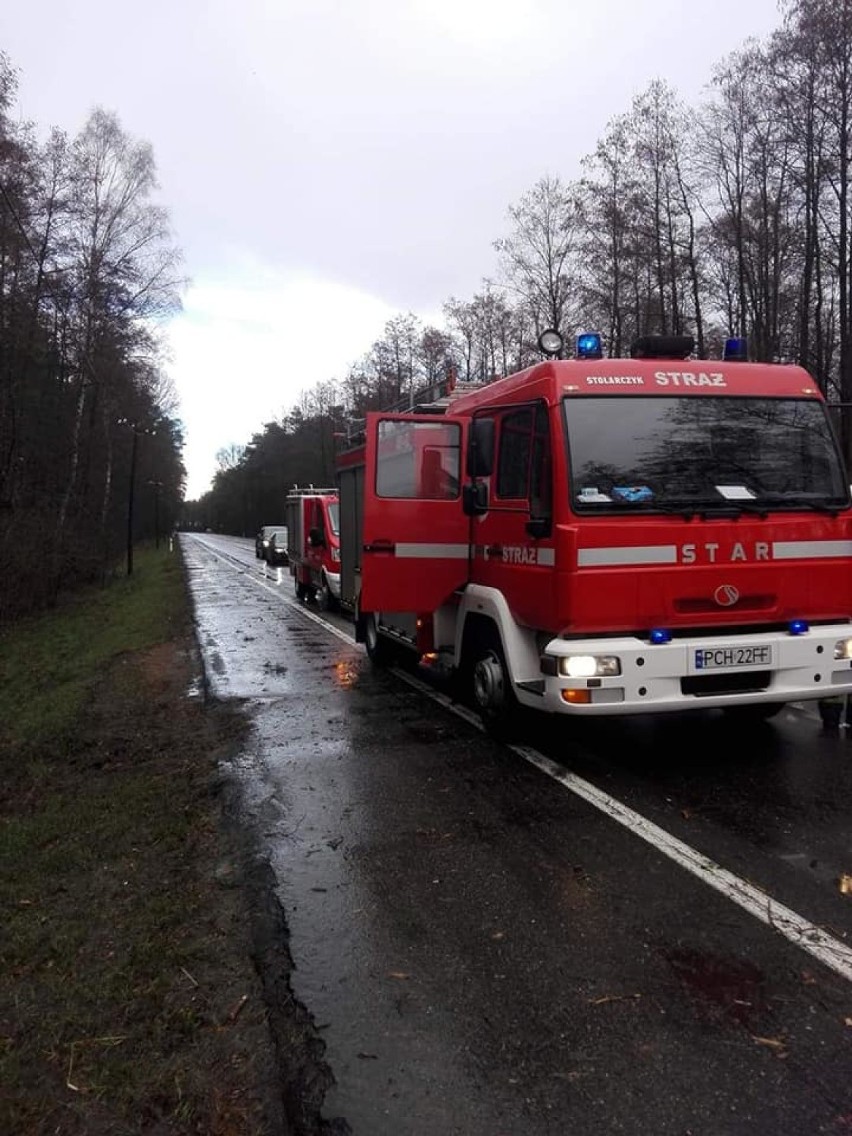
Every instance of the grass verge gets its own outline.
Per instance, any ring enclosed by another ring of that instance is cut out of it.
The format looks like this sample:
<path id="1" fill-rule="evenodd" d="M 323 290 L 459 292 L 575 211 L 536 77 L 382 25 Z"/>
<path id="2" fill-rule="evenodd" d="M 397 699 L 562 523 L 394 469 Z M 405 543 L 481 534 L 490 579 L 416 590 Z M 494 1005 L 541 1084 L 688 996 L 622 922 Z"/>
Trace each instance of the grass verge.
<path id="1" fill-rule="evenodd" d="M 233 750 L 245 726 L 236 711 L 223 707 L 207 708 L 186 694 L 193 677 L 191 623 L 178 555 L 151 550 L 139 553 L 134 577 L 79 597 L 61 610 L 17 623 L 0 640 L 0 892 L 3 925 L 0 966 L 0 1132 L 28 1133 L 263 1133 L 274 1123 L 275 1106 L 260 1087 L 273 1081 L 268 1025 L 250 952 L 246 915 L 237 882 L 236 851 L 226 847 L 217 795 L 217 760 Z"/>

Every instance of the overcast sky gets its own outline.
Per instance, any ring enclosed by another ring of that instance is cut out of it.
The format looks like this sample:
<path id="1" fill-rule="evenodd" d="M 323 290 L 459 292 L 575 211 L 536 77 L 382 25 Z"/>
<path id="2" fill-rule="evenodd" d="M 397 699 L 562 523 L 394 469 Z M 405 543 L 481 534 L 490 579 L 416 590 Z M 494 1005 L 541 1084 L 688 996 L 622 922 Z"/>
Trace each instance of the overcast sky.
<path id="1" fill-rule="evenodd" d="M 208 488 L 218 448 L 244 441 L 321 379 L 338 377 L 380 336 L 385 320 L 400 310 L 435 320 L 449 295 L 467 299 L 496 265 L 491 242 L 507 232 L 506 208 L 546 172 L 572 179 L 606 127 L 654 77 L 664 78 L 692 103 L 699 102 L 715 63 L 749 36 L 763 36 L 780 22 L 776 0 L 234 0 L 154 0 L 128 6 L 112 0 L 46 0 L 30 5 L 9 0 L 0 16 L 0 45 L 21 72 L 19 115 L 75 132 L 95 104 L 116 112 L 128 132 L 152 142 L 159 167 L 162 201 L 169 209 L 191 283 L 184 297 L 184 313 L 170 324 L 171 372 L 180 394 L 191 498 Z"/>

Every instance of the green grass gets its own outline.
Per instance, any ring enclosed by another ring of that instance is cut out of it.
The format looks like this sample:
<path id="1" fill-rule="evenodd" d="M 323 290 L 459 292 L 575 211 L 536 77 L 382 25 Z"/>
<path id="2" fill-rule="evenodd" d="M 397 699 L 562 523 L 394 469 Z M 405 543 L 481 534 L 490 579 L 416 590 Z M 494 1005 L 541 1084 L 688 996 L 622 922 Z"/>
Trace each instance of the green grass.
<path id="1" fill-rule="evenodd" d="M 80 595 L 69 605 L 10 627 L 0 643 L 0 911 L 3 922 L 0 950 L 0 1132 L 139 1133 L 154 1125 L 164 1132 L 257 1132 L 254 1061 L 267 1042 L 261 1001 L 230 1025 L 227 1012 L 257 981 L 250 966 L 239 895 L 216 884 L 213 871 L 222 852 L 218 805 L 208 787 L 218 756 L 239 737 L 243 722 L 225 707 L 210 713 L 184 695 L 190 679 L 188 604 L 178 555 L 140 550 L 134 577 Z"/>
<path id="2" fill-rule="evenodd" d="M 139 549 L 133 577 L 114 580 L 108 588 L 89 590 L 73 599 L 67 607 L 18 622 L 0 635 L 0 740 L 9 745 L 31 747 L 58 739 L 73 726 L 102 668 L 123 653 L 139 650 L 171 638 L 184 615 L 186 599 L 178 555 L 161 550 Z"/>

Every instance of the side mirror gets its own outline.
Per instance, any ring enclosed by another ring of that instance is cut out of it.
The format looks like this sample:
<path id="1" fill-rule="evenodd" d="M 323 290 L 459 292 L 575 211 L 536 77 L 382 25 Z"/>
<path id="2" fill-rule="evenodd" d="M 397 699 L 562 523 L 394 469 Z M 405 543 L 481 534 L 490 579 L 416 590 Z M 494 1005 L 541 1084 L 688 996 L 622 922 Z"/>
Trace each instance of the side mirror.
<path id="1" fill-rule="evenodd" d="M 495 424 L 493 418 L 474 418 L 470 432 L 467 459 L 467 475 L 472 478 L 490 476 L 493 469 L 493 460 L 495 437 Z"/>
<path id="2" fill-rule="evenodd" d="M 482 515 L 488 511 L 488 486 L 482 482 L 475 482 L 464 485 L 462 491 L 462 505 L 464 514 L 470 516 Z"/>
<path id="3" fill-rule="evenodd" d="M 320 547 L 324 547 L 325 543 L 321 530 L 315 527 L 310 529 L 308 538 L 310 546 L 315 548 Z"/>

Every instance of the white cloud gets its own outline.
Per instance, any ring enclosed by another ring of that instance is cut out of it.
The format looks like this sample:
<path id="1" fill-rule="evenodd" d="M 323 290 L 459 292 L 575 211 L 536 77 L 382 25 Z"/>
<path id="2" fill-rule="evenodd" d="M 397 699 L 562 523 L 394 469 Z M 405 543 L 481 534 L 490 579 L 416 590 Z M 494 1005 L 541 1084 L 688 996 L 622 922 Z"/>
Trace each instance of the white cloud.
<path id="1" fill-rule="evenodd" d="M 172 358 L 168 368 L 181 400 L 180 414 L 186 426 L 185 460 L 188 472 L 188 497 L 195 498 L 208 488 L 215 469 L 215 451 L 232 443 L 245 443 L 263 424 L 291 409 L 301 393 L 321 381 L 341 377 L 381 334 L 385 322 L 394 311 L 381 300 L 342 284 L 302 273 L 280 273 L 260 265 L 251 271 L 244 267 L 225 278 L 203 279 L 192 285 L 184 299 L 184 311 L 166 330 Z"/>
<path id="2" fill-rule="evenodd" d="M 2 46 L 21 70 L 20 116 L 76 131 L 94 103 L 115 109 L 128 131 L 153 142 L 163 189 L 194 285 L 170 331 L 174 362 L 170 369 L 181 396 L 192 495 L 204 490 L 214 469 L 216 449 L 245 440 L 319 380 L 339 376 L 378 336 L 391 313 L 412 309 L 429 322 L 448 296 L 469 297 L 497 267 L 492 242 L 507 232 L 507 208 L 547 170 L 570 180 L 612 116 L 627 111 L 632 97 L 659 76 L 697 103 L 718 60 L 750 35 L 763 35 L 781 22 L 776 0 L 521 0 L 222 0 L 149 0 L 143 5 L 117 5 L 114 0 L 50 0 L 36 5 L 5 3 Z"/>

